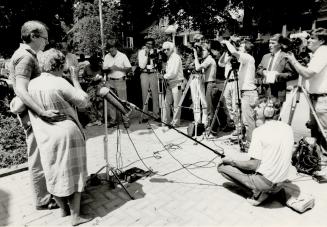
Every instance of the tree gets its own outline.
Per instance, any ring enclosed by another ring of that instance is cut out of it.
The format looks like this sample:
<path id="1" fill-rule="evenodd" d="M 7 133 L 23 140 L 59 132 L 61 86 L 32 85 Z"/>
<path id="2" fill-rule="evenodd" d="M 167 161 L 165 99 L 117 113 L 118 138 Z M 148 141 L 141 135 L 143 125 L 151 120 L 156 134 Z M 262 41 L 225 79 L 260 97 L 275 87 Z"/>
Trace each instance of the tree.
<path id="1" fill-rule="evenodd" d="M 100 22 L 99 15 L 98 0 L 91 3 L 87 1 L 81 1 L 75 4 L 74 17 L 75 24 L 69 33 L 70 38 L 74 44 L 75 50 L 87 54 L 92 54 L 96 52 L 101 52 L 101 45 Z M 108 2 L 103 2 L 102 10 L 103 12 L 103 17 L 104 31 L 105 41 L 111 39 L 115 39 L 121 41 L 120 39 L 122 30 L 121 23 L 122 19 L 120 7 L 118 3 L 113 1 Z"/>
<path id="2" fill-rule="evenodd" d="M 224 30 L 227 28 L 233 32 L 240 33 L 244 35 L 254 35 L 258 32 L 280 32 L 283 24 L 287 24 L 289 28 L 307 27 L 315 17 L 317 9 L 321 0 L 308 0 L 304 1 L 290 0 L 277 0 L 268 6 L 266 1 L 254 0 L 140 0 L 136 1 L 130 0 L 122 0 L 126 9 L 128 9 L 131 15 L 137 15 L 141 14 L 141 19 L 147 18 L 149 21 L 152 16 L 152 21 L 163 16 L 169 16 L 171 24 L 176 22 L 180 25 L 178 29 L 185 30 L 190 29 L 195 30 L 199 30 L 204 34 L 211 36 L 218 30 Z M 245 12 L 242 23 L 230 12 L 243 12 Z M 137 7 L 143 7 L 143 12 Z M 141 24 L 137 19 L 137 23 Z"/>
<path id="3" fill-rule="evenodd" d="M 29 20 L 38 20 L 44 22 L 49 28 L 49 37 L 54 43 L 59 41 L 62 37 L 65 34 L 61 25 L 64 24 L 71 24 L 73 17 L 73 0 L 49 0 L 45 1 L 39 0 L 26 1 L 16 0 L 1 0 L 0 5 L 0 33 L 2 34 L 0 38 L 1 48 L 0 47 L 1 53 L 7 57 L 10 57 L 15 49 L 17 48 L 20 41 L 20 29 L 23 23 Z"/>

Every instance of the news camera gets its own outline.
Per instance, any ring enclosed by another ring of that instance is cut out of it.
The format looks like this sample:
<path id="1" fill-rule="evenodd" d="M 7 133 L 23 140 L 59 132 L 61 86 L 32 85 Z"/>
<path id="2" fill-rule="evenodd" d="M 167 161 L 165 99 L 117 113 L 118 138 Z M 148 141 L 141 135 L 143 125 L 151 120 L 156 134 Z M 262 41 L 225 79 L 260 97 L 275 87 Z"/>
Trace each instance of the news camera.
<path id="1" fill-rule="evenodd" d="M 222 46 L 223 51 L 228 53 L 231 58 L 230 62 L 233 70 L 238 70 L 240 65 L 240 64 L 237 58 L 233 55 L 231 53 L 228 49 L 226 45 L 227 44 L 221 44 Z M 239 41 L 238 39 L 234 39 L 230 38 L 229 41 L 236 49 L 239 45 Z"/>
<path id="2" fill-rule="evenodd" d="M 297 34 L 292 34 L 289 38 L 281 37 L 279 41 L 279 42 L 281 46 L 281 50 L 286 53 L 289 52 L 293 53 L 296 59 L 303 65 L 307 65 L 310 60 L 309 50 L 308 52 L 306 40 L 308 36 L 304 36 L 301 32 Z"/>

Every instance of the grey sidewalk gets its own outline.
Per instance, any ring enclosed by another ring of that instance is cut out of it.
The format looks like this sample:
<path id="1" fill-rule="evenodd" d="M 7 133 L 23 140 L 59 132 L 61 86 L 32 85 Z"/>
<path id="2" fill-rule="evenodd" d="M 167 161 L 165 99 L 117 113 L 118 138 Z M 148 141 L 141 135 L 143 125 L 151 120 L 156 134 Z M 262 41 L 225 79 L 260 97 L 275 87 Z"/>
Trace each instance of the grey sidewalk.
<path id="1" fill-rule="evenodd" d="M 125 130 L 120 130 L 120 140 L 119 153 L 116 149 L 117 131 L 113 129 L 109 129 L 108 148 L 108 160 L 112 166 L 124 167 L 132 163 L 129 167 L 138 167 L 146 171 L 148 166 L 158 174 L 125 185 L 130 193 L 136 198 L 131 201 L 121 188 L 110 189 L 109 184 L 89 187 L 83 195 L 82 210 L 93 213 L 97 218 L 85 225 L 116 226 L 327 226 L 324 213 L 327 209 L 327 184 L 318 184 L 309 177 L 294 173 L 294 179 L 293 184 L 298 186 L 302 193 L 312 194 L 315 198 L 316 203 L 314 208 L 303 214 L 299 214 L 280 203 L 277 198 L 268 199 L 262 206 L 254 207 L 248 204 L 245 198 L 245 194 L 218 174 L 216 170 L 216 165 L 219 159 L 215 154 L 202 146 L 191 141 L 171 129 L 160 128 L 156 125 L 152 126 L 156 133 L 169 150 L 165 150 L 150 129 L 143 125 L 134 122 L 130 129 L 130 136 L 144 162 L 140 161 Z M 57 210 L 47 211 L 36 211 L 32 203 L 27 171 L 0 178 L 0 225 L 48 226 L 61 225 L 69 225 L 69 218 L 59 218 Z M 104 164 L 103 127 L 96 126 L 87 129 L 87 152 L 89 174 L 97 172 Z M 242 159 L 245 155 L 238 152 L 238 146 L 232 145 L 224 138 L 220 138 L 213 140 L 201 140 L 206 144 L 215 149 Z M 305 129 L 298 124 L 295 133 L 300 136 L 306 133 Z M 296 118 L 303 126 L 303 119 Z M 186 127 L 181 127 L 180 130 L 186 132 Z"/>

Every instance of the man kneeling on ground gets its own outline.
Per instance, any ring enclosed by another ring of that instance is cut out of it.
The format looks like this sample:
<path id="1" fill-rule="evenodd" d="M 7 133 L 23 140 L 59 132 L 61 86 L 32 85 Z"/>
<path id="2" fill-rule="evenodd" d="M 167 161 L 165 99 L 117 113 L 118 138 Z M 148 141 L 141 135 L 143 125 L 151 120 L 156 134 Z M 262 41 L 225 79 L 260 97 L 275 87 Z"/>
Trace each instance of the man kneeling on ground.
<path id="1" fill-rule="evenodd" d="M 256 206 L 263 202 L 269 195 L 269 193 L 276 193 L 281 189 L 279 184 L 287 179 L 291 164 L 291 160 L 294 141 L 292 128 L 284 122 L 277 121 L 275 117 L 279 115 L 280 105 L 275 99 L 266 99 L 260 100 L 255 110 L 256 116 L 256 122 L 259 126 L 253 131 L 253 135 L 248 154 L 250 160 L 244 161 L 238 161 L 228 157 L 223 158 L 221 163 L 218 166 L 218 172 L 222 174 L 225 178 L 243 187 L 252 191 L 252 197 L 247 199 L 249 203 Z"/>

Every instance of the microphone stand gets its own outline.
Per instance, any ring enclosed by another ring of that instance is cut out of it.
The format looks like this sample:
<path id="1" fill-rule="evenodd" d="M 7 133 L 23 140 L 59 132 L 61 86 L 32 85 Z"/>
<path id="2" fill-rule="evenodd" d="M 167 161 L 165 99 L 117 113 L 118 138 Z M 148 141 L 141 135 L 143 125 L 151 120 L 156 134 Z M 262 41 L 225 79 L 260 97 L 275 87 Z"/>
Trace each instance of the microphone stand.
<path id="1" fill-rule="evenodd" d="M 111 98 L 115 99 L 115 101 L 119 102 L 126 110 L 123 112 L 128 112 L 132 109 L 135 109 L 145 115 L 152 118 L 159 123 L 163 124 L 168 127 L 175 130 L 177 132 L 190 139 L 198 144 L 199 144 L 216 154 L 223 158 L 226 155 L 223 153 L 221 153 L 215 150 L 194 138 L 179 130 L 174 127 L 170 124 L 164 122 L 159 119 L 161 118 L 156 118 L 150 114 L 146 112 L 145 112 L 140 108 L 133 104 L 127 101 L 121 99 L 110 90 L 109 91 L 106 95 L 107 96 L 108 95 L 112 96 Z"/>

